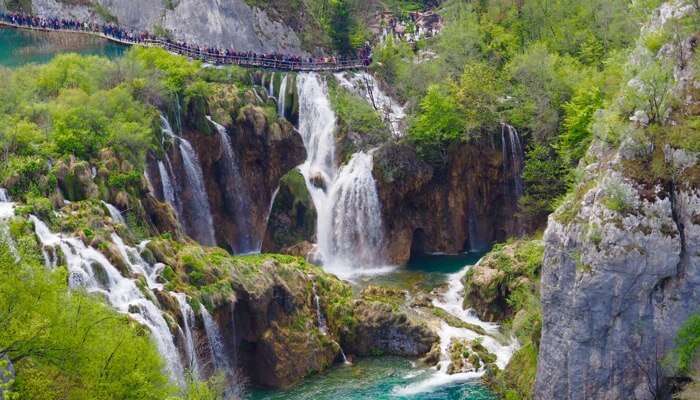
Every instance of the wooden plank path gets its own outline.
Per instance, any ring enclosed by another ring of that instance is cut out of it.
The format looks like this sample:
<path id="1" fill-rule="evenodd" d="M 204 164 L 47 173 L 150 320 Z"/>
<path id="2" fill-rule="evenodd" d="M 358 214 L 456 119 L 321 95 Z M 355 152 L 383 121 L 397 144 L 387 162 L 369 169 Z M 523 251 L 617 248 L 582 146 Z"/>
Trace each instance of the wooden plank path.
<path id="1" fill-rule="evenodd" d="M 146 39 L 139 41 L 132 41 L 106 34 L 100 31 L 75 29 L 58 29 L 13 23 L 0 19 L 0 26 L 21 29 L 48 32 L 53 32 L 77 34 L 83 34 L 100 37 L 113 42 L 129 46 L 160 47 L 174 54 L 181 55 L 194 60 L 199 60 L 212 65 L 234 65 L 245 67 L 297 72 L 337 72 L 351 70 L 368 69 L 364 59 L 346 59 L 338 61 L 294 61 L 261 56 L 226 55 L 215 52 L 194 49 L 161 39 Z"/>

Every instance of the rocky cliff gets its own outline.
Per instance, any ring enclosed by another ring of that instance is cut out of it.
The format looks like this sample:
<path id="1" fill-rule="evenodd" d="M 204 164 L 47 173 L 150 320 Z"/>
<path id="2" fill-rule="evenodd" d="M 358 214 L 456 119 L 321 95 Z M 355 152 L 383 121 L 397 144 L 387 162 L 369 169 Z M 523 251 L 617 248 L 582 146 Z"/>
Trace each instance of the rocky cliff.
<path id="1" fill-rule="evenodd" d="M 513 177 L 503 167 L 503 153 L 497 139 L 493 136 L 485 136 L 473 142 L 453 145 L 447 151 L 445 163 L 439 167 L 434 167 L 419 159 L 414 148 L 408 145 L 391 143 L 380 148 L 374 155 L 375 162 L 374 173 L 378 188 L 387 238 L 391 239 L 388 244 L 387 255 L 393 263 L 404 264 L 412 254 L 435 252 L 456 253 L 468 250 L 483 250 L 491 243 L 517 233 L 517 224 L 515 220 L 516 204 L 509 192 L 509 186 Z"/>
<path id="2" fill-rule="evenodd" d="M 33 13 L 43 16 L 55 16 L 107 22 L 116 22 L 137 31 L 147 30 L 155 34 L 171 36 L 175 39 L 205 45 L 234 48 L 241 51 L 300 53 L 301 43 L 295 32 L 278 19 L 274 21 L 265 10 L 250 6 L 245 0 L 234 0 L 223 2 L 212 0 L 176 0 L 172 1 L 152 0 L 135 1 L 121 0 L 79 1 L 34 0 L 30 2 Z"/>
<path id="3" fill-rule="evenodd" d="M 673 95 L 678 101 L 654 118 L 650 109 L 642 107 L 628 111 L 635 123 L 622 122 L 609 131 L 619 136 L 621 144 L 617 147 L 614 140 L 597 140 L 589 151 L 581 182 L 565 203 L 550 219 L 545 235 L 545 252 L 542 280 L 543 324 L 535 396 L 539 399 L 641 399 L 670 398 L 671 380 L 677 376 L 673 353 L 679 329 L 691 315 L 700 311 L 700 161 L 693 149 L 697 144 L 697 131 L 686 124 L 698 116 L 697 61 L 692 61 L 697 42 L 697 31 L 664 46 L 655 54 L 639 48 L 633 55 L 631 65 L 640 73 L 625 90 L 637 95 L 649 88 L 643 81 L 644 70 L 667 60 L 673 63 L 672 84 L 651 96 L 653 100 Z M 680 1 L 661 6 L 648 29 L 660 30 L 670 21 L 684 17 L 696 9 Z M 686 142 L 678 137 L 696 139 Z"/>

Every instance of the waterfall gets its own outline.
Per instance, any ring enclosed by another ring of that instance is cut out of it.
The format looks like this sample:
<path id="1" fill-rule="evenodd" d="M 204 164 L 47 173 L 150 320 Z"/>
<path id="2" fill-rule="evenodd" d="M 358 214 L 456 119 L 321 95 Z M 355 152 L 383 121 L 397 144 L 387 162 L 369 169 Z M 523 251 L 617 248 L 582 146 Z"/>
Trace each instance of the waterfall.
<path id="1" fill-rule="evenodd" d="M 115 206 L 109 203 L 102 201 L 102 203 L 108 211 L 110 215 L 110 216 L 114 222 L 119 223 L 126 226 L 126 222 L 121 213 Z"/>
<path id="2" fill-rule="evenodd" d="M 229 376 L 232 372 L 227 358 L 226 357 L 226 352 L 223 338 L 216 323 L 204 306 L 200 307 L 200 312 L 203 322 L 213 363 L 216 370 L 224 372 Z"/>
<path id="3" fill-rule="evenodd" d="M 171 295 L 177 300 L 182 318 L 183 335 L 185 340 L 185 351 L 187 359 L 187 365 L 190 371 L 197 377 L 201 375 L 200 373 L 198 360 L 196 352 L 196 347 L 192 328 L 195 323 L 195 316 L 193 311 L 187 300 L 187 296 L 182 293 L 171 292 Z"/>
<path id="4" fill-rule="evenodd" d="M 524 155 L 520 139 L 516 129 L 510 125 L 506 124 L 502 124 L 501 134 L 504 175 L 508 177 L 509 171 L 512 177 L 512 194 L 516 201 L 523 195 L 524 191 L 522 176 L 524 161 Z"/>
<path id="5" fill-rule="evenodd" d="M 319 256 L 325 267 L 336 273 L 345 274 L 355 272 L 353 266 L 365 267 L 363 273 L 368 271 L 367 267 L 374 267 L 382 265 L 383 228 L 381 216 L 381 208 L 372 172 L 373 162 L 371 153 L 357 152 L 346 165 L 337 171 L 335 164 L 335 127 L 336 119 L 330 105 L 325 84 L 316 74 L 300 74 L 297 80 L 299 96 L 299 127 L 307 152 L 307 160 L 299 168 L 305 179 L 317 212 L 317 232 Z"/>
<path id="6" fill-rule="evenodd" d="M 168 372 L 173 380 L 179 383 L 183 382 L 183 369 L 180 361 L 180 357 L 167 323 L 157 306 L 145 297 L 134 280 L 123 277 L 107 258 L 94 248 L 85 246 L 80 239 L 74 238 L 52 233 L 43 222 L 34 216 L 29 216 L 35 227 L 35 232 L 40 242 L 44 248 L 52 248 L 63 253 L 69 273 L 69 284 L 71 288 L 81 288 L 90 293 L 100 293 L 118 311 L 128 315 L 151 331 L 152 337 L 165 360 Z M 126 260 L 133 269 L 134 266 L 127 255 Z M 56 261 L 52 261 L 48 266 L 54 266 Z"/>
<path id="7" fill-rule="evenodd" d="M 251 200 L 246 183 L 241 174 L 239 163 L 233 149 L 230 138 L 225 127 L 217 123 L 208 116 L 207 119 L 214 125 L 219 136 L 223 152 L 223 164 L 225 185 L 224 196 L 227 207 L 233 212 L 237 231 L 237 241 L 230 240 L 229 244 L 235 253 L 249 253 L 259 251 L 258 242 L 262 240 L 259 235 L 255 230 L 252 218 L 254 217 L 251 211 Z"/>
<path id="8" fill-rule="evenodd" d="M 138 249 L 126 245 L 123 241 L 121 237 L 113 233 L 111 236 L 111 240 L 115 245 L 121 257 L 125 261 L 131 272 L 141 275 L 145 278 L 148 288 L 153 289 L 162 290 L 164 286 L 156 281 L 158 275 L 161 271 L 163 264 L 158 263 L 151 265 L 142 258 Z M 144 248 L 147 242 L 143 243 Z"/>
<path id="9" fill-rule="evenodd" d="M 313 282 L 312 289 L 316 311 L 317 320 L 317 324 L 320 331 L 325 335 L 327 332 L 327 327 L 326 322 L 321 309 L 320 302 L 320 298 L 317 292 L 317 287 L 315 282 Z"/>
<path id="10" fill-rule="evenodd" d="M 14 240 L 11 235 L 7 221 L 14 216 L 14 203 L 10 202 L 10 199 L 4 189 L 0 189 L 0 214 L 0 243 L 4 242 L 8 247 L 10 254 L 18 264 L 20 261 L 20 256 Z"/>
<path id="11" fill-rule="evenodd" d="M 381 214 L 381 209 L 374 179 L 372 175 L 373 161 L 371 155 L 363 152 L 359 152 L 354 154 L 348 164 L 342 167 L 330 191 L 329 198 L 332 205 L 328 218 L 324 222 L 324 230 L 319 229 L 319 244 L 321 251 L 327 255 L 331 265 L 337 262 L 343 263 L 350 260 L 361 265 L 380 265 L 382 261 L 379 256 L 383 248 L 384 241 Z"/>
<path id="12" fill-rule="evenodd" d="M 351 73 L 336 73 L 335 76 L 338 82 L 345 88 L 351 92 L 365 99 L 383 118 L 390 128 L 393 135 L 398 138 L 404 136 L 406 113 L 404 107 L 388 95 L 382 91 L 378 82 L 373 76 L 365 72 Z"/>
<path id="13" fill-rule="evenodd" d="M 173 131 L 167 119 L 161 115 L 162 129 L 164 133 L 178 143 L 185 173 L 185 181 L 175 180 L 180 186 L 177 193 L 182 193 L 187 187 L 192 194 L 188 204 L 180 204 L 175 196 L 176 191 L 166 188 L 166 180 L 168 188 L 173 188 L 170 179 L 164 180 L 163 176 L 169 175 L 161 170 L 161 165 L 158 165 L 162 175 L 164 197 L 169 203 L 168 197 L 172 196 L 172 205 L 180 205 L 180 216 L 188 212 L 192 217 L 188 227 L 188 233 L 201 243 L 205 245 L 215 245 L 216 243 L 212 217 L 202 171 L 196 154 L 190 142 L 182 137 L 174 135 Z M 182 186 L 184 183 L 186 188 Z"/>
<path id="14" fill-rule="evenodd" d="M 285 110 L 286 112 L 285 106 L 287 94 L 287 90 L 288 74 L 285 73 L 280 85 L 278 97 L 278 116 L 285 117 Z"/>
<path id="15" fill-rule="evenodd" d="M 269 86 L 268 91 L 268 96 L 270 97 L 274 97 L 274 79 L 275 75 L 274 72 L 272 72 L 270 78 Z"/>
<path id="16" fill-rule="evenodd" d="M 11 199 L 7 190 L 8 189 L 2 188 L 0 188 L 0 203 L 6 203 L 11 202 Z"/>

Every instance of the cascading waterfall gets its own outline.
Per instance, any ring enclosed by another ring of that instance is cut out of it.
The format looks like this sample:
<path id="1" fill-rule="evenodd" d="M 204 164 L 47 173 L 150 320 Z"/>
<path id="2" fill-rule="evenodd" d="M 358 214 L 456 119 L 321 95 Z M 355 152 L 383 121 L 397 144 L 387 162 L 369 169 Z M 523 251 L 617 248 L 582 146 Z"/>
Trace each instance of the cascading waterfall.
<path id="1" fill-rule="evenodd" d="M 270 76 L 270 80 L 268 90 L 268 96 L 270 97 L 274 97 L 274 81 L 275 75 L 273 71 Z"/>
<path id="2" fill-rule="evenodd" d="M 381 217 L 381 208 L 375 182 L 372 175 L 373 161 L 371 155 L 363 152 L 354 153 L 348 164 L 342 167 L 330 189 L 329 198 L 331 204 L 330 215 L 323 233 L 319 231 L 319 247 L 328 254 L 330 264 L 341 263 L 351 260 L 362 265 L 376 266 L 382 263 L 380 256 L 384 245 L 383 228 Z M 331 234 L 325 236 L 326 231 Z"/>
<path id="3" fill-rule="evenodd" d="M 192 328 L 195 324 L 195 314 L 188 302 L 185 294 L 181 293 L 171 292 L 171 295 L 177 300 L 183 322 L 182 327 L 183 334 L 185 341 L 185 351 L 187 359 L 186 361 L 188 369 L 197 377 L 201 376 L 198 359 L 196 352 L 196 347 Z"/>
<path id="4" fill-rule="evenodd" d="M 288 74 L 285 73 L 280 85 L 277 104 L 278 108 L 278 115 L 281 117 L 285 117 L 286 107 L 285 109 L 286 104 L 287 90 Z"/>
<path id="5" fill-rule="evenodd" d="M 253 216 L 250 211 L 252 202 L 248 191 L 246 183 L 241 174 L 239 163 L 233 149 L 230 138 L 225 127 L 214 121 L 211 117 L 207 116 L 207 118 L 215 127 L 220 139 L 221 144 L 223 148 L 223 161 L 225 186 L 224 197 L 228 208 L 233 212 L 235 219 L 235 225 L 237 229 L 237 241 L 231 240 L 229 244 L 235 253 L 249 253 L 259 251 L 258 242 L 261 243 L 262 239 L 257 237 L 262 235 L 255 232 L 254 225 L 252 220 Z"/>
<path id="6" fill-rule="evenodd" d="M 320 302 L 320 298 L 317 292 L 316 282 L 313 282 L 312 289 L 316 311 L 317 320 L 317 324 L 319 329 L 323 334 L 327 334 L 327 327 L 326 322 L 321 309 Z"/>
<path id="7" fill-rule="evenodd" d="M 223 338 L 216 323 L 205 307 L 201 306 L 200 309 L 200 314 L 202 318 L 207 337 L 208 343 L 215 369 L 224 372 L 228 375 L 232 374 L 231 366 L 227 358 Z"/>
<path id="8" fill-rule="evenodd" d="M 10 253 L 16 262 L 20 262 L 20 256 L 13 238 L 12 238 L 7 221 L 14 216 L 14 204 L 5 190 L 0 188 L 0 242 L 4 242 L 8 247 Z"/>
<path id="9" fill-rule="evenodd" d="M 505 175 L 508 176 L 509 171 L 512 176 L 512 194 L 516 201 L 524 194 L 524 187 L 522 177 L 522 171 L 524 163 L 524 157 L 523 150 L 517 130 L 509 124 L 502 124 L 501 136 L 502 142 L 503 166 Z"/>
<path id="10" fill-rule="evenodd" d="M 496 365 L 501 369 L 505 368 L 518 346 L 517 340 L 513 339 L 500 341 L 495 338 L 499 336 L 497 324 L 480 321 L 472 309 L 464 310 L 462 294 L 464 289 L 462 282 L 464 277 L 472 266 L 467 266 L 460 271 L 448 276 L 448 286 L 446 292 L 439 297 L 433 300 L 433 306 L 443 309 L 463 322 L 481 327 L 485 331 L 486 335 L 479 334 L 468 329 L 453 327 L 443 321 L 438 332 L 440 343 L 441 357 L 437 367 L 433 374 L 426 379 L 395 390 L 395 394 L 401 396 L 411 396 L 417 393 L 429 391 L 435 387 L 451 383 L 476 380 L 486 372 L 484 366 L 477 371 L 456 373 L 451 375 L 447 373 L 447 368 L 451 362 L 449 350 L 453 339 L 465 340 L 471 340 L 479 339 L 484 347 L 491 353 L 496 356 Z"/>
<path id="11" fill-rule="evenodd" d="M 169 175 L 167 170 L 164 174 L 159 163 L 159 169 L 163 183 L 164 198 L 169 202 L 168 197 L 172 196 L 172 206 L 177 209 L 180 205 L 180 216 L 187 211 L 192 217 L 192 221 L 187 228 L 189 234 L 202 244 L 211 246 L 216 244 L 213 222 L 202 172 L 197 156 L 190 142 L 184 138 L 175 135 L 167 119 L 161 115 L 162 129 L 165 134 L 173 139 L 178 144 L 185 171 L 184 183 L 179 180 L 173 180 L 180 186 L 178 191 L 166 189 L 166 181 L 169 188 L 173 188 L 170 177 L 163 179 Z M 182 204 L 175 195 L 184 191 L 183 183 L 192 193 L 189 204 Z"/>
<path id="12" fill-rule="evenodd" d="M 344 73 L 336 73 L 335 76 L 338 81 L 343 87 L 365 99 L 376 111 L 380 113 L 391 129 L 392 134 L 396 137 L 403 137 L 405 130 L 405 125 L 406 113 L 404 107 L 380 89 L 380 85 L 372 75 L 365 72 L 351 73 L 346 72 Z"/>
<path id="13" fill-rule="evenodd" d="M 123 217 L 120 211 L 113 205 L 109 203 L 102 201 L 102 203 L 108 211 L 110 215 L 110 216 L 114 222 L 119 223 L 123 225 L 126 225 L 125 219 Z"/>
<path id="14" fill-rule="evenodd" d="M 335 164 L 335 136 L 336 118 L 331 108 L 325 84 L 318 75 L 311 73 L 298 75 L 297 80 L 299 99 L 299 127 L 307 152 L 307 159 L 299 169 L 304 176 L 318 215 L 317 222 L 318 254 L 326 268 L 340 274 L 352 273 L 358 271 L 352 266 L 362 266 L 367 273 L 368 268 L 382 265 L 383 226 L 381 216 L 381 209 L 372 172 L 372 157 L 371 153 L 357 152 L 345 166 L 338 171 Z"/>
<path id="15" fill-rule="evenodd" d="M 180 357 L 167 323 L 157 306 L 145 297 L 136 284 L 134 280 L 123 277 L 115 267 L 96 249 L 84 245 L 80 239 L 74 238 L 52 233 L 44 222 L 33 216 L 29 216 L 35 227 L 35 232 L 40 242 L 44 248 L 54 248 L 56 253 L 59 249 L 65 258 L 69 273 L 69 284 L 71 288 L 82 288 L 89 292 L 102 294 L 105 298 L 116 310 L 129 316 L 149 329 L 152 333 L 152 337 L 166 362 L 167 369 L 171 377 L 175 382 L 182 383 L 184 371 L 180 361 Z M 127 254 L 125 260 L 133 269 L 134 265 Z M 55 261 L 47 260 L 47 266 L 54 267 Z"/>

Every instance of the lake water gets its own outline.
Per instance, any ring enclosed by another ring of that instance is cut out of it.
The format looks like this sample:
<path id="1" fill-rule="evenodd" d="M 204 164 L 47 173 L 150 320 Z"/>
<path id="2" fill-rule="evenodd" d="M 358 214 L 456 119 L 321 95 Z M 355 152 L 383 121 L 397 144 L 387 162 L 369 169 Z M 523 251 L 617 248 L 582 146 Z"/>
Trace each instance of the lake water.
<path id="1" fill-rule="evenodd" d="M 283 391 L 274 391 L 256 390 L 251 393 L 247 400 L 496 400 L 495 396 L 476 382 L 472 383 L 455 383 L 437 387 L 425 392 L 408 395 L 401 394 L 401 389 L 424 378 L 426 374 L 431 374 L 429 370 L 414 368 L 409 360 L 395 357 L 380 357 L 357 360 L 353 365 L 342 365 L 321 374 L 308 378 L 301 384 L 291 389 Z"/>
<path id="2" fill-rule="evenodd" d="M 446 382 L 442 384 L 434 378 L 435 370 L 420 367 L 410 360 L 396 357 L 377 357 L 379 358 L 356 359 L 352 365 L 339 365 L 323 373 L 309 377 L 299 385 L 289 390 L 275 391 L 255 389 L 251 392 L 247 400 L 494 400 L 497 398 L 477 381 Z M 473 265 L 482 257 L 484 253 L 468 253 L 457 255 L 426 255 L 412 259 L 407 266 L 382 275 L 359 278 L 353 282 L 357 292 L 371 283 L 400 288 L 411 291 L 429 291 L 438 286 L 444 285 L 449 277 L 462 270 L 467 265 Z M 425 382 L 436 382 L 436 384 L 424 385 L 425 390 L 409 390 L 420 386 Z"/>
<path id="3" fill-rule="evenodd" d="M 16 67 L 32 63 L 46 63 L 58 54 L 70 52 L 85 55 L 96 55 L 114 58 L 122 56 L 128 47 L 101 38 L 83 34 L 30 31 L 8 28 L 0 28 L 0 65 L 8 67 Z"/>

